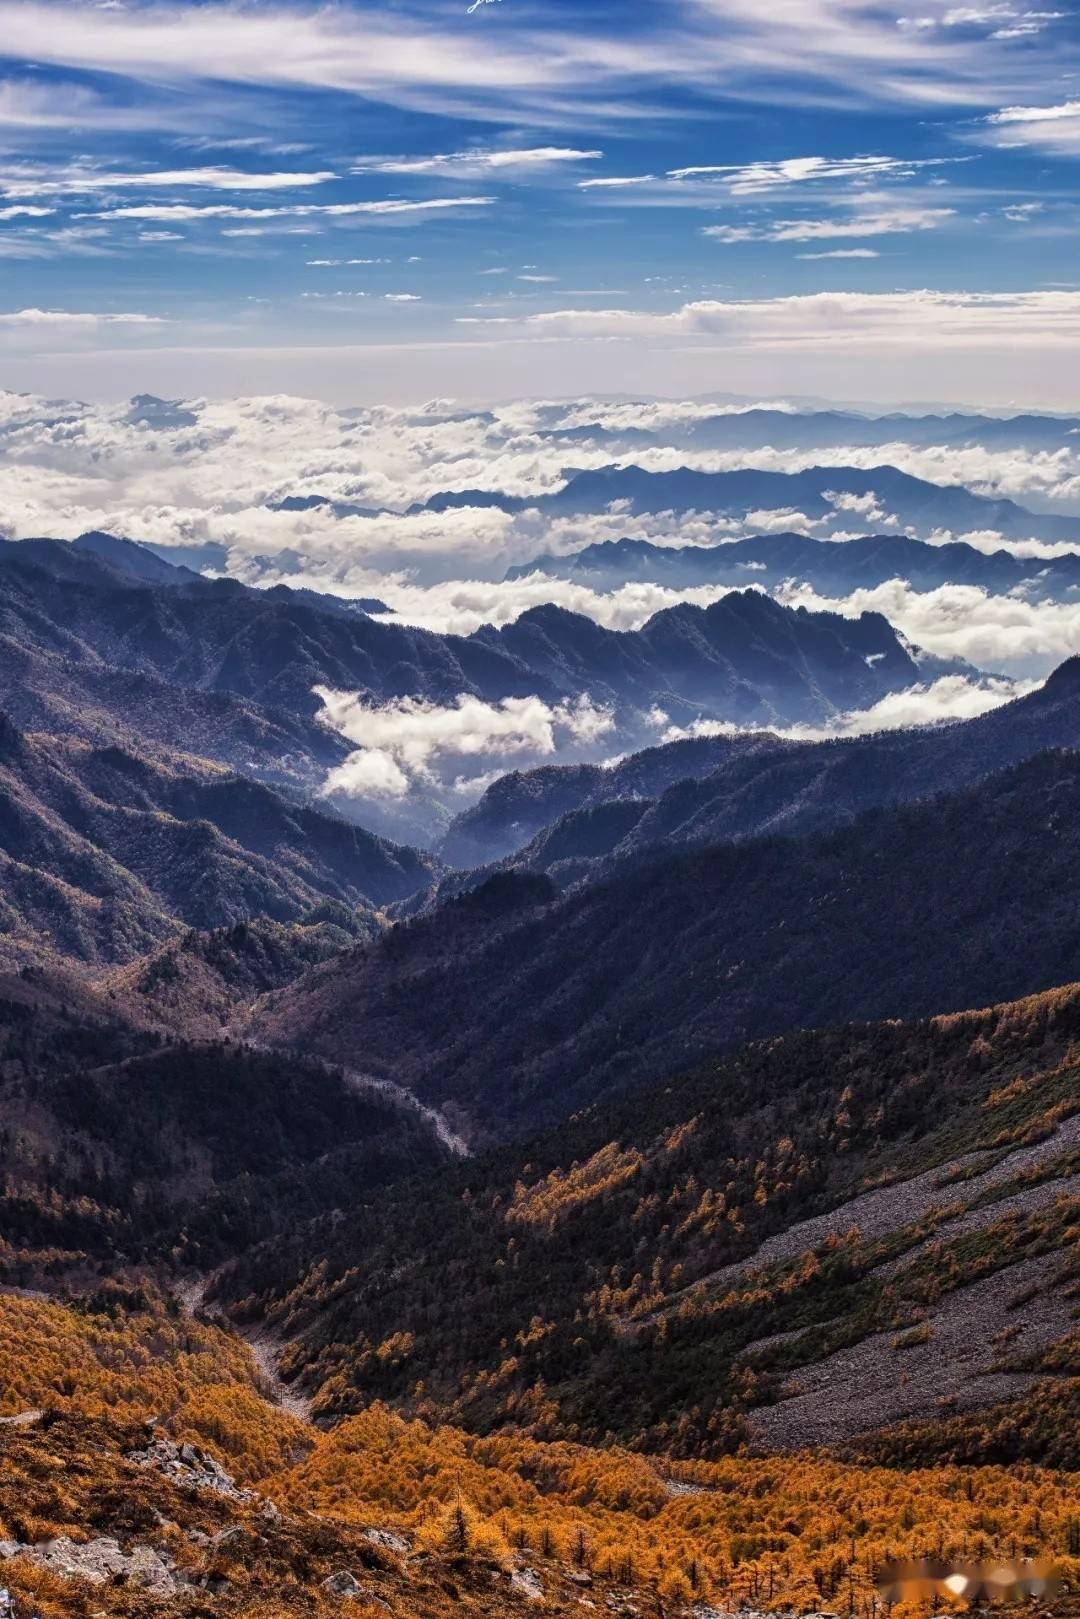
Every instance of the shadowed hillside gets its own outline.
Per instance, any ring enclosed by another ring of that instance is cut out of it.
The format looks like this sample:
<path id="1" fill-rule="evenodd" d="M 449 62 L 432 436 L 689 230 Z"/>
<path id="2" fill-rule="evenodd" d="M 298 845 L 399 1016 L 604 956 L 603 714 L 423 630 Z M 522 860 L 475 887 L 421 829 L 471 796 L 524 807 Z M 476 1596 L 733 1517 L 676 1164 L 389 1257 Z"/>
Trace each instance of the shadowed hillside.
<path id="1" fill-rule="evenodd" d="M 1080 975 L 1080 934 L 1071 897 L 1080 860 L 1080 757 L 1047 752 L 970 790 L 914 806 L 869 811 L 845 828 L 800 839 L 775 837 L 614 863 L 602 880 L 552 898 L 549 880 L 506 874 L 497 881 L 518 903 L 491 908 L 485 887 L 397 930 L 379 943 L 322 966 L 258 1005 L 248 1025 L 259 1038 L 307 1049 L 388 1074 L 437 1104 L 455 1106 L 479 1138 L 568 1112 L 649 1074 L 658 1078 L 707 1053 L 771 1033 L 859 1018 L 920 1015 L 1052 986 Z"/>

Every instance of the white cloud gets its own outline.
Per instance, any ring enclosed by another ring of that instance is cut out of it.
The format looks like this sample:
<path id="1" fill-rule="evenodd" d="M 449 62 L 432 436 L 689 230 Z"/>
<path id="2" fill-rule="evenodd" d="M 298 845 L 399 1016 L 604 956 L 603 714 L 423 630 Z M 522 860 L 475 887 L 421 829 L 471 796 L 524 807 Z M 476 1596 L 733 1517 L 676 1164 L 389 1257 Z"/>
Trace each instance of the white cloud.
<path id="1" fill-rule="evenodd" d="M 54 310 L 30 307 L 18 311 L 0 312 L 0 325 L 14 327 L 89 327 L 113 325 L 157 325 L 162 323 L 160 318 L 139 313 L 102 313 Z"/>
<path id="2" fill-rule="evenodd" d="M 876 259 L 881 256 L 877 250 L 862 248 L 853 249 L 837 249 L 797 254 L 796 257 L 802 260 L 829 260 L 836 259 L 845 260 Z"/>
<path id="3" fill-rule="evenodd" d="M 645 184 L 654 181 L 655 176 L 647 174 L 637 176 L 593 178 L 578 182 L 578 189 L 584 190 L 599 189 L 617 189 Z"/>
<path id="4" fill-rule="evenodd" d="M 1008 4 L 951 7 L 938 17 L 925 15 L 898 18 L 900 28 L 925 32 L 937 29 L 981 30 L 992 40 L 1007 40 L 1032 37 L 1041 33 L 1052 23 L 1063 19 L 1066 13 L 1055 10 L 1019 10 Z"/>
<path id="5" fill-rule="evenodd" d="M 9 132 L 26 131 L 89 129 L 111 131 L 134 130 L 143 132 L 171 122 L 161 107 L 129 107 L 119 106 L 77 84 L 36 83 L 31 79 L 0 79 L 0 128 Z M 0 23 L 0 38 L 5 37 Z"/>
<path id="6" fill-rule="evenodd" d="M 740 348 L 750 345 L 795 351 L 802 347 L 848 346 L 876 354 L 895 346 L 919 346 L 939 353 L 942 347 L 991 346 L 1003 350 L 1073 347 L 1080 338 L 1080 289 L 1057 288 L 1023 292 L 947 292 L 929 289 L 882 293 L 839 291 L 742 300 L 705 299 L 688 303 L 669 313 L 619 308 L 553 310 L 520 316 L 511 322 L 525 333 L 576 338 L 713 338 Z M 475 318 L 466 324 L 487 324 Z"/>
<path id="7" fill-rule="evenodd" d="M 809 183 L 847 181 L 863 184 L 872 180 L 911 178 L 921 170 L 957 160 L 945 158 L 916 160 L 885 156 L 859 156 L 835 159 L 809 156 L 775 161 L 760 161 L 739 165 L 710 165 L 668 170 L 668 178 L 677 181 L 717 179 L 734 195 L 752 195 L 780 190 Z"/>
<path id="8" fill-rule="evenodd" d="M 112 250 L 107 240 L 107 233 L 102 227 L 80 226 L 64 226 L 46 229 L 34 225 L 0 235 L 0 257 L 19 259 L 40 259 L 74 255 L 89 257 L 108 256 Z"/>
<path id="9" fill-rule="evenodd" d="M 929 592 L 916 592 L 903 580 L 894 580 L 873 589 L 857 591 L 845 598 L 826 598 L 801 585 L 785 594 L 788 601 L 817 610 L 835 611 L 854 618 L 864 611 L 880 612 L 915 644 L 936 655 L 964 658 L 981 668 L 1019 678 L 1038 679 L 1067 657 L 1080 652 L 1080 604 L 1033 603 L 1017 596 L 993 596 L 979 587 L 952 584 Z"/>
<path id="10" fill-rule="evenodd" d="M 508 698 L 492 704 L 465 694 L 447 706 L 409 697 L 375 707 L 366 706 L 356 695 L 317 686 L 325 722 L 356 745 L 356 751 L 329 774 L 322 790 L 328 796 L 403 798 L 412 791 L 462 794 L 473 788 L 477 794 L 490 778 L 494 761 L 501 767 L 536 763 L 562 753 L 591 749 L 614 730 L 614 717 L 585 698 L 552 706 L 535 696 Z"/>
<path id="11" fill-rule="evenodd" d="M 1056 105 L 1039 107 L 1007 107 L 987 117 L 986 123 L 998 125 L 1055 122 L 1067 122 L 1080 115 L 1080 101 L 1076 100 Z"/>
<path id="12" fill-rule="evenodd" d="M 817 741 L 970 719 L 999 707 L 1034 688 L 1038 681 L 1022 682 L 997 678 L 974 681 L 960 675 L 952 675 L 887 694 L 868 709 L 846 711 L 836 715 L 828 725 L 819 727 L 802 725 L 784 729 L 770 728 L 772 734 L 798 741 Z M 666 743 L 692 736 L 738 734 L 738 728 L 727 723 L 702 720 L 688 727 L 668 726 L 660 739 Z"/>
<path id="13" fill-rule="evenodd" d="M 754 0 L 711 0 L 654 8 L 633 31 L 620 26 L 617 13 L 568 13 L 560 27 L 543 26 L 532 11 L 515 30 L 485 31 L 481 48 L 462 12 L 288 5 L 242 9 L 211 0 L 204 4 L 162 3 L 149 7 L 96 6 L 75 8 L 40 0 L 5 0 L 0 9 L 0 32 L 6 56 L 79 73 L 111 74 L 148 87 L 197 85 L 205 90 L 208 111 L 220 108 L 220 84 L 311 89 L 362 96 L 403 107 L 493 120 L 581 126 L 591 118 L 652 119 L 657 109 L 640 88 L 660 81 L 718 96 L 758 97 L 766 85 L 789 106 L 821 106 L 823 99 L 858 104 L 985 107 L 1005 79 L 1011 95 L 1034 95 L 1046 78 L 1046 58 L 1013 53 L 1003 73 L 1003 42 L 951 30 L 900 29 L 894 10 L 850 0 L 783 0 L 779 10 Z M 1071 55 L 1067 37 L 1053 65 L 1057 71 Z M 66 104 L 53 112 L 54 121 L 71 122 Z M 931 17 L 944 9 L 927 0 Z"/>

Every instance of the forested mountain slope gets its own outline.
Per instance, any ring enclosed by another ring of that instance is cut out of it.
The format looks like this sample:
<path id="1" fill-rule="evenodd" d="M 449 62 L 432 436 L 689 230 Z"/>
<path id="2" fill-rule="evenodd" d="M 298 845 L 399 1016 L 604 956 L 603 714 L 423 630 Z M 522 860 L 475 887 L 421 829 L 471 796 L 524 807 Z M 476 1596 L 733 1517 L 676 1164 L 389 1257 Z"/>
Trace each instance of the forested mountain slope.
<path id="1" fill-rule="evenodd" d="M 150 1613 L 173 1619 L 395 1616 L 399 1619 L 516 1619 L 525 1614 L 580 1615 L 585 1602 L 604 1612 L 693 1619 L 767 1602 L 775 1612 L 851 1601 L 872 1612 L 876 1569 L 903 1548 L 957 1558 L 1053 1554 L 1072 1575 L 1075 1506 L 1069 1477 L 1048 1467 L 867 1466 L 808 1456 L 695 1463 L 505 1434 L 486 1437 L 403 1419 L 380 1405 L 326 1433 L 278 1405 L 248 1346 L 218 1324 L 193 1317 L 151 1287 L 106 1287 L 68 1303 L 0 1296 L 0 1366 L 4 1388 L 0 1464 L 11 1498 L 0 1565 L 16 1609 L 51 1619 L 132 1619 Z M 1067 1594 L 1039 1609 L 1073 1619 L 1077 1604 Z"/>
<path id="2" fill-rule="evenodd" d="M 255 590 L 230 579 L 153 583 L 124 574 L 93 553 L 56 541 L 8 543 L 0 554 L 0 632 L 22 647 L 94 667 L 106 665 L 189 689 L 230 693 L 273 711 L 311 719 L 321 707 L 311 688 L 320 683 L 381 696 L 423 695 L 444 700 L 461 690 L 481 691 L 490 696 L 523 695 L 532 689 L 527 671 L 475 638 L 444 637 L 347 612 L 309 593 Z"/>
<path id="3" fill-rule="evenodd" d="M 504 1423 L 596 1443 L 612 1437 L 679 1455 L 713 1454 L 745 1442 L 771 1449 L 823 1438 L 837 1443 L 903 1418 L 936 1418 L 935 1427 L 882 1440 L 875 1453 L 1013 1460 L 1019 1431 L 1024 1452 L 1076 1463 L 1075 1447 L 1035 1376 L 1068 1371 L 1075 1348 L 1075 1241 L 1080 1210 L 1080 989 L 1074 986 L 1004 1006 L 918 1022 L 857 1025 L 756 1043 L 686 1074 L 586 1108 L 545 1137 L 487 1154 L 422 1185 L 391 1189 L 331 1227 L 323 1223 L 239 1261 L 224 1274 L 223 1293 L 243 1313 L 265 1314 L 297 1345 L 287 1360 L 328 1415 L 377 1399 L 488 1431 Z M 1022 1398 L 1035 1403 L 965 1424 L 957 1414 Z"/>
<path id="4" fill-rule="evenodd" d="M 208 931 L 190 930 L 131 962 L 94 978 L 91 993 L 141 1025 L 159 1028 L 186 1039 L 213 1039 L 231 1024 L 240 1006 L 250 1004 L 259 995 L 285 986 L 310 967 L 341 953 L 360 940 L 376 938 L 385 924 L 377 913 L 350 907 L 339 901 L 328 901 L 307 914 L 303 922 L 277 923 L 263 917 Z"/>
<path id="5" fill-rule="evenodd" d="M 616 863 L 602 881 L 559 895 L 547 878 L 507 875 L 366 947 L 314 970 L 256 1007 L 248 1026 L 258 1038 L 311 1050 L 390 1075 L 438 1104 L 452 1104 L 479 1137 L 573 1110 L 648 1073 L 658 1078 L 703 1054 L 771 1033 L 858 1018 L 919 1015 L 1044 988 L 1080 976 L 1080 936 L 1072 897 L 1080 858 L 1080 756 L 1049 752 L 970 789 L 923 804 L 868 812 L 848 827 L 799 839 L 776 837 Z"/>
<path id="6" fill-rule="evenodd" d="M 4 1241 L 0 1248 L 0 1285 L 40 1285 L 43 1280 L 79 1281 L 96 1271 L 113 1276 L 141 1263 L 199 1268 L 236 1254 L 249 1244 L 383 1183 L 439 1163 L 448 1155 L 432 1127 L 417 1111 L 374 1089 L 353 1085 L 325 1064 L 219 1043 L 174 1043 L 129 1021 L 124 1000 L 70 1000 L 54 978 L 32 974 L 0 978 L 0 1208 Z"/>
<path id="7" fill-rule="evenodd" d="M 764 733 L 676 742 L 631 756 L 613 768 L 559 766 L 511 774 L 490 785 L 476 805 L 452 822 L 442 846 L 448 859 L 463 865 L 471 854 L 477 863 L 500 858 L 518 847 L 525 867 L 533 862 L 527 843 L 547 826 L 554 831 L 559 816 L 619 799 L 647 800 L 626 839 L 613 846 L 627 852 L 661 841 L 700 843 L 753 836 L 773 831 L 800 833 L 849 821 L 868 807 L 913 801 L 965 785 L 1050 747 L 1076 748 L 1080 743 L 1080 657 L 1063 662 L 1039 690 L 970 720 L 923 728 L 817 742 L 794 742 Z"/>
<path id="8" fill-rule="evenodd" d="M 611 765 L 551 765 L 502 775 L 484 791 L 477 803 L 454 819 L 440 845 L 440 853 L 448 862 L 461 867 L 474 866 L 512 853 L 567 812 L 618 799 L 654 799 L 674 784 L 708 776 L 737 752 L 777 744 L 778 739 L 757 732 L 749 736 L 725 735 L 688 738 L 636 752 Z"/>
<path id="9" fill-rule="evenodd" d="M 3 871 L 1 952 L 8 963 L 57 955 L 88 963 L 122 962 L 145 952 L 186 926 L 210 928 L 263 915 L 279 921 L 299 920 L 329 899 L 368 907 L 403 897 L 431 877 L 432 857 L 385 841 L 319 810 L 289 802 L 267 787 L 190 758 L 159 762 L 113 747 L 96 747 L 74 739 L 24 734 L 0 714 L 0 861 Z"/>

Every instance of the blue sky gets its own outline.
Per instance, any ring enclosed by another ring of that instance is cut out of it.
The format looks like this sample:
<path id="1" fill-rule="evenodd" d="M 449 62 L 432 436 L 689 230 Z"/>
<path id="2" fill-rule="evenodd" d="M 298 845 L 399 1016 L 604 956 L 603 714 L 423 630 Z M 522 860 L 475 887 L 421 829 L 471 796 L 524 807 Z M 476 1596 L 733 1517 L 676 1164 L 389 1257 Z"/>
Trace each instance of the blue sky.
<path id="1" fill-rule="evenodd" d="M 585 391 L 819 393 L 839 397 L 1075 405 L 1080 325 L 1080 17 L 1074 0 L 894 0 L 657 0 L 653 3 L 538 0 L 302 6 L 256 4 L 0 3 L 0 381 L 19 389 L 107 398 L 133 392 L 307 392 L 342 402 Z"/>

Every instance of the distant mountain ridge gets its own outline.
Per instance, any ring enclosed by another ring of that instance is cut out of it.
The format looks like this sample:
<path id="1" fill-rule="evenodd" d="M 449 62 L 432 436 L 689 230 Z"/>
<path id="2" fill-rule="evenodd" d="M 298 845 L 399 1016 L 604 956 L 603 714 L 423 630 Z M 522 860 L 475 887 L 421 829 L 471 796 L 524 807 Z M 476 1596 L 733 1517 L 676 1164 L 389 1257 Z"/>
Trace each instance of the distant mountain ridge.
<path id="1" fill-rule="evenodd" d="M 1074 416 L 1052 416 L 1029 413 L 999 417 L 960 412 L 869 415 L 838 409 L 791 411 L 758 407 L 666 421 L 661 431 L 610 428 L 588 425 L 548 436 L 589 440 L 601 434 L 611 441 L 674 445 L 687 449 L 752 450 L 769 448 L 802 451 L 876 447 L 897 443 L 920 446 L 982 446 L 995 449 L 1051 450 L 1069 447 L 1080 427 L 1080 419 Z"/>
<path id="2" fill-rule="evenodd" d="M 669 471 L 650 471 L 629 463 L 573 472 L 561 488 L 547 495 L 523 497 L 482 490 L 438 493 L 413 510 L 444 511 L 472 506 L 494 508 L 513 513 L 531 509 L 554 515 L 602 514 L 618 501 L 631 514 L 696 511 L 743 518 L 756 511 L 796 511 L 813 520 L 841 516 L 849 529 L 858 520 L 856 510 L 846 513 L 831 496 L 846 496 L 865 502 L 873 497 L 904 529 L 924 538 L 938 531 L 993 530 L 1008 538 L 1080 544 L 1080 517 L 1031 513 L 1011 500 L 973 494 L 963 486 L 933 484 L 886 464 L 868 469 L 839 466 L 818 466 L 790 473 L 751 469 L 707 473 L 686 467 Z"/>
<path id="3" fill-rule="evenodd" d="M 599 699 L 632 702 L 645 709 L 658 704 L 670 714 L 690 712 L 741 723 L 791 723 L 848 709 L 868 707 L 887 691 L 902 689 L 932 674 L 961 669 L 921 654 L 918 660 L 881 614 L 863 613 L 857 619 L 784 607 L 759 591 L 734 591 L 704 608 L 686 602 L 654 614 L 638 631 L 614 631 L 553 604 L 529 609 L 512 623 L 498 628 L 483 626 L 472 639 L 501 650 L 530 667 L 542 681 L 565 697 L 585 691 Z"/>
<path id="4" fill-rule="evenodd" d="M 1022 588 L 1026 600 L 1074 601 L 1080 588 L 1080 551 L 1051 558 L 1022 558 L 1003 550 L 985 552 L 961 541 L 937 546 L 905 536 L 877 534 L 841 542 L 815 539 L 799 533 L 769 534 L 707 546 L 663 546 L 632 537 L 600 542 L 564 555 L 543 554 L 507 570 L 507 580 L 522 579 L 534 573 L 568 579 L 598 590 L 611 591 L 633 581 L 647 581 L 679 589 L 710 585 L 777 587 L 789 581 L 806 583 L 821 594 L 840 596 L 875 587 L 899 577 L 923 592 L 950 585 L 970 585 L 1003 595 Z"/>

